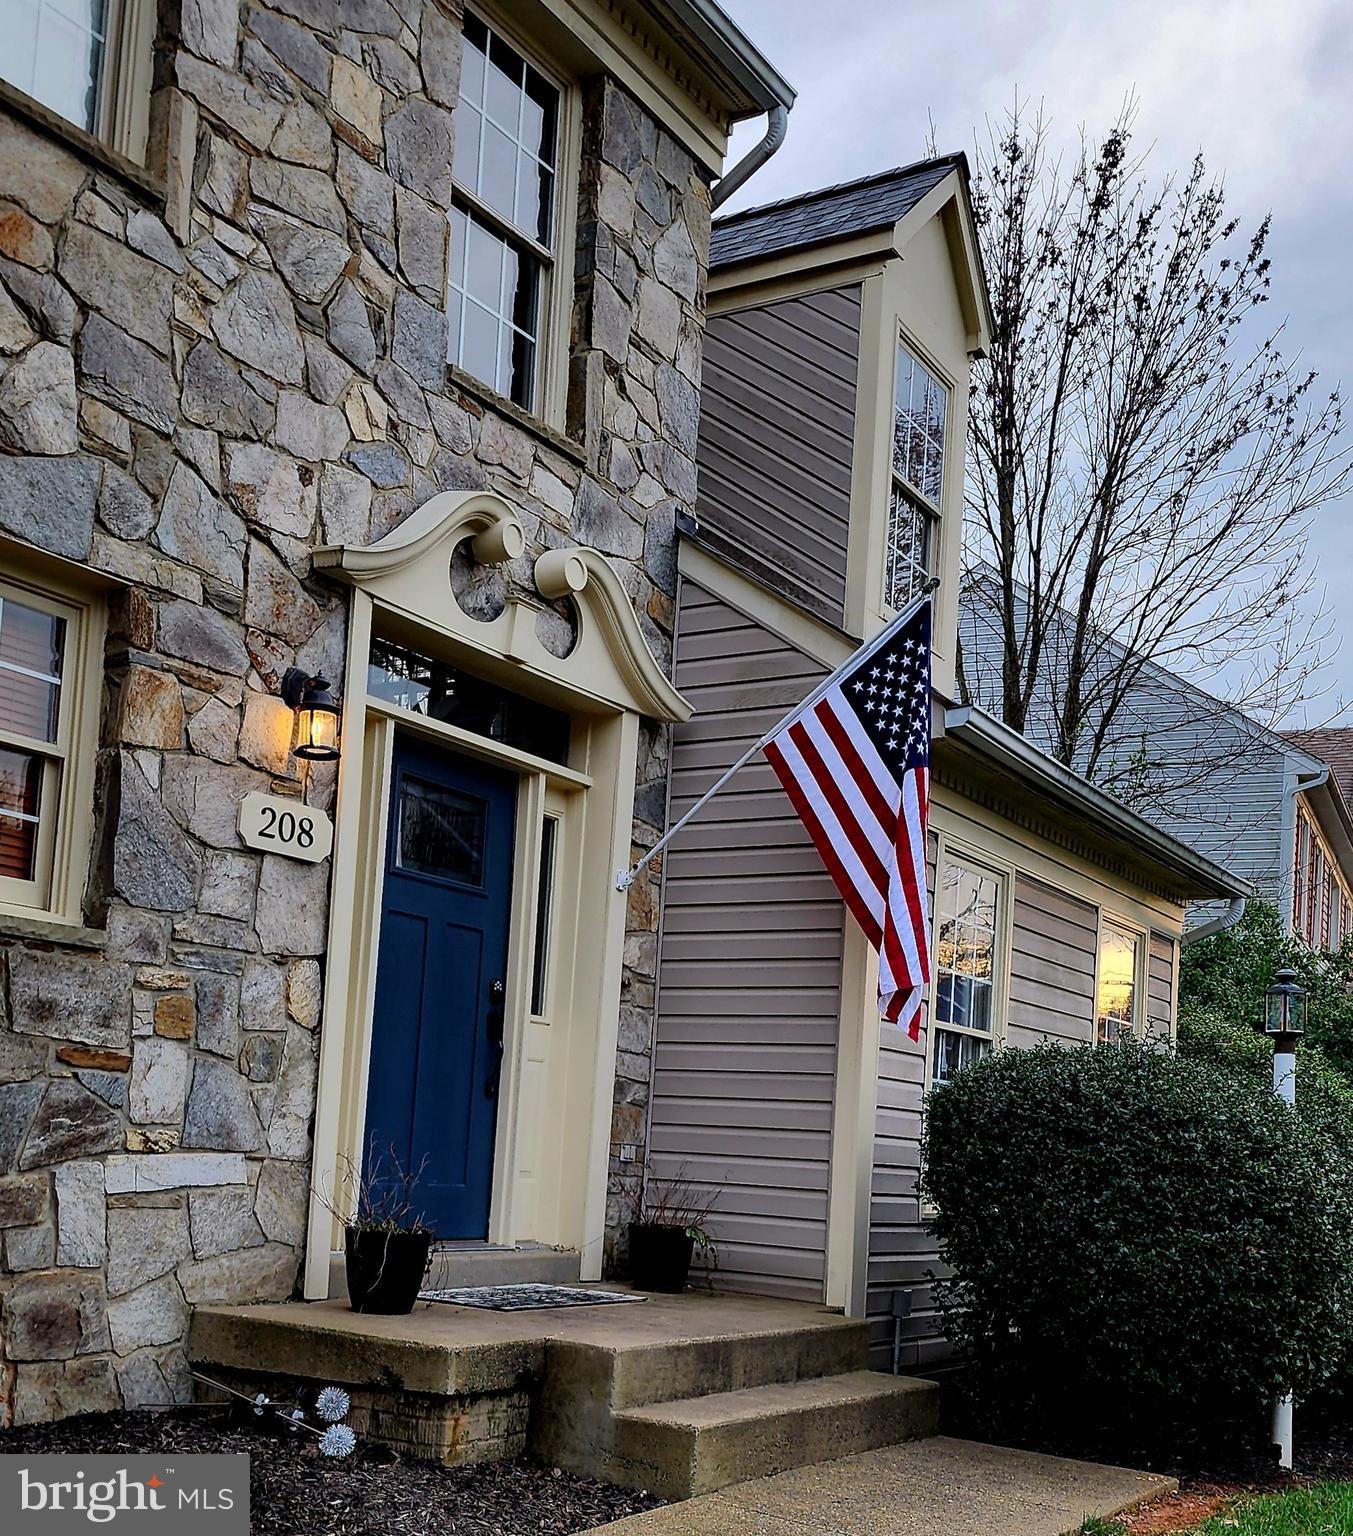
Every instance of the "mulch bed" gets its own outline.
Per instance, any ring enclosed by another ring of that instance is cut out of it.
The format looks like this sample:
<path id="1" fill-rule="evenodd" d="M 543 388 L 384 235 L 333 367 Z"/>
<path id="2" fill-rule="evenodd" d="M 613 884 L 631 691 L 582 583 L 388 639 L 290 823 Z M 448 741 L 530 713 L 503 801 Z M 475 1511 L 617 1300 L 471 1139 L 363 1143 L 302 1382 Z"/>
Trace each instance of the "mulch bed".
<path id="1" fill-rule="evenodd" d="M 247 1453 L 251 1459 L 251 1536 L 448 1536 L 567 1536 L 662 1504 L 659 1499 L 517 1460 L 452 1468 L 396 1455 L 381 1446 L 362 1443 L 355 1455 L 341 1462 L 320 1456 L 311 1438 L 241 1420 L 234 1410 L 212 1407 L 158 1412 L 88 1415 L 53 1424 L 18 1427 L 0 1436 L 0 1449 L 8 1453 Z"/>

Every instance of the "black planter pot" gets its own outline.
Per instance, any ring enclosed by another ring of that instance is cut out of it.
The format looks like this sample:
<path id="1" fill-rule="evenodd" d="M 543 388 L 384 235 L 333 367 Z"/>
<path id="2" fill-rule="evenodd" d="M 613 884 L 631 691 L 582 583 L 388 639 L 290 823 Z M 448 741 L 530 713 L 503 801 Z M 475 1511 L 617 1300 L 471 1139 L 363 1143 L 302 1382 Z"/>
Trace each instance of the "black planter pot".
<path id="1" fill-rule="evenodd" d="M 694 1241 L 685 1227 L 636 1223 L 629 1225 L 629 1243 L 631 1282 L 636 1289 L 667 1294 L 681 1293 L 686 1285 L 693 1254 Z"/>
<path id="2" fill-rule="evenodd" d="M 346 1273 L 350 1303 L 354 1312 L 392 1315 L 406 1314 L 412 1311 L 427 1270 L 432 1236 L 429 1232 L 385 1231 L 348 1228 L 345 1234 Z"/>

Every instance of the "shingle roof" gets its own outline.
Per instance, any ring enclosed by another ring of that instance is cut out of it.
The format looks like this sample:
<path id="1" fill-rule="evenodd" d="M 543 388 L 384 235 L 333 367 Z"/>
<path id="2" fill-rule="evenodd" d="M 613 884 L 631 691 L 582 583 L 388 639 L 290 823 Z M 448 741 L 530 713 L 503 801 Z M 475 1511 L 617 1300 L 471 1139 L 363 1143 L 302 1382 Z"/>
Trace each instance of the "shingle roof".
<path id="1" fill-rule="evenodd" d="M 1285 738 L 1323 762 L 1329 765 L 1346 799 L 1353 805 L 1353 727 L 1325 727 L 1284 733 Z"/>
<path id="2" fill-rule="evenodd" d="M 964 154 L 951 154 L 732 214 L 715 220 L 712 233 L 710 267 L 718 268 L 809 245 L 873 231 L 896 223 L 954 169 L 967 166 Z"/>

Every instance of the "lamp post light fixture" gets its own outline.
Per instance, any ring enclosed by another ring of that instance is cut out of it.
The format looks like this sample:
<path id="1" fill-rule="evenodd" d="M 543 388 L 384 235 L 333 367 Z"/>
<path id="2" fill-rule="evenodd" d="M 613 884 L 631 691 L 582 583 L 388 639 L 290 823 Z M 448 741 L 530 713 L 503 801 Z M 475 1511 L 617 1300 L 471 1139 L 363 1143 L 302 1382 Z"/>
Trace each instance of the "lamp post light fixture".
<path id="1" fill-rule="evenodd" d="M 1273 1041 L 1273 1086 L 1275 1094 L 1291 1107 L 1296 1103 L 1296 1045 L 1305 1032 L 1307 1020 L 1307 994 L 1297 981 L 1297 971 L 1288 967 L 1281 967 L 1275 972 L 1264 997 L 1263 1033 Z M 1291 1470 L 1293 1463 L 1293 1396 L 1288 1392 L 1276 1398 L 1273 1405 L 1272 1440 L 1278 1450 L 1280 1468 Z"/>
<path id="2" fill-rule="evenodd" d="M 309 674 L 302 669 L 292 667 L 283 677 L 280 690 L 281 696 L 297 715 L 297 732 L 294 756 L 309 761 L 333 761 L 339 758 L 340 705 L 331 692 L 329 682 L 322 676 Z"/>

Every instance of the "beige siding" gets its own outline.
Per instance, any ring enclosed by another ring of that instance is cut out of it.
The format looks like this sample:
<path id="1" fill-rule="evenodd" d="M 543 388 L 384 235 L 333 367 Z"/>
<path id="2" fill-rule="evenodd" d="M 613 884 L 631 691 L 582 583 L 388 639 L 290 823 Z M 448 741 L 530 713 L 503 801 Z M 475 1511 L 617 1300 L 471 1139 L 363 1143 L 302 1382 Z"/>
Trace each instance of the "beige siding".
<path id="1" fill-rule="evenodd" d="M 712 317 L 706 327 L 699 441 L 697 515 L 703 532 L 718 546 L 749 560 L 783 592 L 805 608 L 839 622 L 843 615 L 858 361 L 861 291 L 857 284 Z"/>
<path id="2" fill-rule="evenodd" d="M 1173 1014 L 1174 973 L 1176 944 L 1171 936 L 1154 931 L 1150 936 L 1148 960 L 1146 1018 L 1148 1036 L 1155 1037 L 1168 1035 Z"/>
<path id="3" fill-rule="evenodd" d="M 1097 912 L 1094 905 L 1020 874 L 1014 882 L 1014 911 L 1007 1041 L 1010 1046 L 1029 1046 L 1048 1039 L 1072 1043 L 1088 1043 L 1092 1039 L 1097 939 Z"/>
<path id="4" fill-rule="evenodd" d="M 919 1171 L 924 1071 L 923 1044 L 912 1042 L 904 1032 L 885 1023 L 880 1026 L 879 1071 L 867 1280 L 867 1315 L 869 1319 L 872 1363 L 879 1368 L 890 1366 L 893 1334 L 892 1293 L 900 1288 L 911 1292 L 912 1313 L 902 1324 L 902 1368 L 915 1368 L 943 1356 L 943 1343 L 937 1338 L 930 1274 L 940 1268 L 934 1242 L 922 1224 L 916 1182 Z M 933 900 L 938 839 L 931 832 L 927 844 L 927 883 Z"/>
<path id="5" fill-rule="evenodd" d="M 843 916 L 831 882 L 765 760 L 758 755 L 677 840 L 667 855 L 650 1143 L 652 1168 L 659 1177 L 681 1168 L 719 1194 L 711 1228 L 718 1244 L 720 1286 L 820 1301 L 823 1293 Z M 696 708 L 692 719 L 674 732 L 671 815 L 676 819 L 742 751 L 810 690 L 824 669 L 732 608 L 686 580 L 679 599 L 675 682 Z"/>

